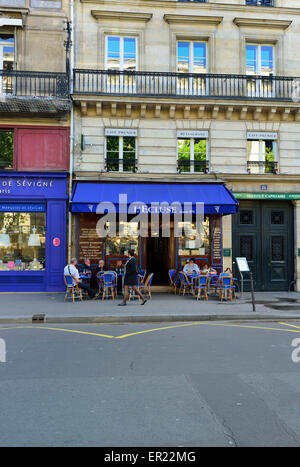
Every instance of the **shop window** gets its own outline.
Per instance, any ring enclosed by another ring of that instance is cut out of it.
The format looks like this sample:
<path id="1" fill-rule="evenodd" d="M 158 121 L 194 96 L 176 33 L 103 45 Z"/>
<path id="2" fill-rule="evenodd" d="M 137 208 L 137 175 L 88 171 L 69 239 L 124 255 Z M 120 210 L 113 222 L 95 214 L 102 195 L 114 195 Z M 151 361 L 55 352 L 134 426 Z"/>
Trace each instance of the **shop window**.
<path id="1" fill-rule="evenodd" d="M 127 256 L 129 250 L 134 250 L 136 255 L 138 255 L 139 235 L 138 229 L 139 225 L 137 222 L 121 222 L 116 224 L 117 231 L 115 236 L 107 236 L 105 239 L 105 256 Z M 109 223 L 107 223 L 106 228 L 109 229 Z"/>
<path id="2" fill-rule="evenodd" d="M 46 217 L 45 213 L 9 212 L 0 212 L 0 271 L 7 271 L 11 270 L 18 271 L 25 271 L 34 270 L 39 271 L 45 269 L 45 243 Z"/>
<path id="3" fill-rule="evenodd" d="M 1 130 L 0 128 L 0 170 L 7 169 L 12 169 L 14 165 L 13 163 L 14 145 L 14 132 L 9 130 Z"/>
<path id="4" fill-rule="evenodd" d="M 209 217 L 206 217 L 203 223 L 202 227 L 201 232 L 197 231 L 195 222 L 179 222 L 178 225 L 179 229 L 182 229 L 183 236 L 178 238 L 178 256 L 201 256 L 210 254 L 209 224 Z"/>
<path id="5" fill-rule="evenodd" d="M 276 141 L 270 140 L 248 140 L 248 156 L 247 169 L 249 173 L 254 174 L 277 173 L 276 148 Z"/>
<path id="6" fill-rule="evenodd" d="M 207 139 L 188 138 L 186 139 L 178 139 L 178 172 L 201 172 L 205 173 L 208 171 L 207 150 Z"/>
<path id="7" fill-rule="evenodd" d="M 132 136 L 106 136 L 106 171 L 129 172 L 134 172 L 136 169 L 136 138 Z"/>

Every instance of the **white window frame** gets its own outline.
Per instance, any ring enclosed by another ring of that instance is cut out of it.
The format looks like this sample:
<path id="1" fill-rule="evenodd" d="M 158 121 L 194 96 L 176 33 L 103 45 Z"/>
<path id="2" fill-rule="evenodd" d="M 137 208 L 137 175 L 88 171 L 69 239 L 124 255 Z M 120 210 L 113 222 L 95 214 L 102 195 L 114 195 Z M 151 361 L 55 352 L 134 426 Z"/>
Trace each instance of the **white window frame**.
<path id="1" fill-rule="evenodd" d="M 134 39 L 136 48 L 135 46 L 136 54 L 135 52 L 136 67 L 135 71 L 138 71 L 138 37 L 134 36 L 126 35 L 111 34 L 107 34 L 105 37 L 105 70 L 108 70 L 108 41 L 110 37 L 116 37 L 120 39 L 120 71 L 124 71 L 124 39 L 128 38 L 130 39 Z"/>
<path id="2" fill-rule="evenodd" d="M 272 141 L 274 144 L 274 163 L 278 163 L 278 152 L 277 139 L 269 139 L 265 138 L 255 139 L 247 138 L 247 162 L 251 162 L 249 159 L 248 146 L 248 142 L 251 141 L 255 141 L 259 143 L 259 152 L 258 157 L 259 157 L 257 162 L 261 163 L 265 163 L 266 161 L 265 157 L 265 153 L 263 149 L 263 144 L 261 144 L 265 141 Z M 265 168 L 263 165 L 258 167 L 258 171 L 251 171 L 251 167 L 250 169 L 250 173 L 254 173 L 265 174 Z"/>
<path id="3" fill-rule="evenodd" d="M 274 44 L 264 43 L 258 43 L 250 41 L 246 43 L 245 53 L 246 59 L 246 75 L 251 75 L 255 76 L 260 77 L 276 76 L 276 48 Z M 261 50 L 263 46 L 268 47 L 272 47 L 273 53 L 273 66 L 272 73 L 268 75 L 262 73 L 262 69 Z M 257 69 L 256 73 L 247 71 L 247 46 L 253 46 L 257 47 Z M 266 92 L 263 88 L 263 82 L 261 79 L 257 79 L 255 85 L 255 89 L 254 94 L 252 88 L 249 94 L 254 97 L 257 96 L 271 97 L 275 97 L 275 82 L 273 82 L 271 91 Z"/>
<path id="4" fill-rule="evenodd" d="M 205 44 L 206 72 L 202 73 L 204 77 L 208 72 L 209 69 L 208 42 L 207 40 L 189 40 L 177 38 L 176 43 L 176 72 L 179 73 L 178 66 L 179 59 L 178 54 L 178 43 L 182 42 L 189 44 L 189 50 L 188 69 L 188 73 L 194 73 L 193 68 L 194 70 L 194 49 L 193 45 L 197 43 L 201 44 Z M 189 94 L 198 95 L 197 88 L 193 88 L 194 82 L 193 77 L 189 77 L 189 90 L 190 90 Z M 209 83 L 206 78 L 205 88 L 204 92 L 200 92 L 200 95 L 207 95 L 209 87 Z M 180 93 L 181 86 L 180 83 L 180 79 L 179 77 L 178 86 L 179 95 Z"/>
<path id="5" fill-rule="evenodd" d="M 198 137 L 182 137 L 178 136 L 177 139 L 177 160 L 178 164 L 180 162 L 179 157 L 179 148 L 178 141 L 181 140 L 189 140 L 190 142 L 190 159 L 189 159 L 192 163 L 190 166 L 190 171 L 185 173 L 203 173 L 201 172 L 195 172 L 194 167 L 194 161 L 195 161 L 194 157 L 195 151 L 194 153 L 194 148 L 195 140 L 199 139 L 201 140 L 205 140 L 206 142 L 206 161 L 209 165 L 209 141 L 207 137 L 202 137 L 204 138 Z M 208 167 L 209 171 L 210 167 Z"/>
<path id="6" fill-rule="evenodd" d="M 137 156 L 138 152 L 138 141 L 137 136 L 130 136 L 110 135 L 106 135 L 105 138 L 105 148 L 104 146 L 105 152 L 105 162 L 107 165 L 107 138 L 112 137 L 118 137 L 119 139 L 119 153 L 118 151 L 119 158 L 118 156 L 119 162 L 119 170 L 117 171 L 113 171 L 111 172 L 122 173 L 124 172 L 123 155 L 123 141 L 124 137 L 134 137 L 135 139 L 135 157 L 134 161 L 136 162 L 138 158 Z M 125 171 L 126 174 L 129 171 Z"/>

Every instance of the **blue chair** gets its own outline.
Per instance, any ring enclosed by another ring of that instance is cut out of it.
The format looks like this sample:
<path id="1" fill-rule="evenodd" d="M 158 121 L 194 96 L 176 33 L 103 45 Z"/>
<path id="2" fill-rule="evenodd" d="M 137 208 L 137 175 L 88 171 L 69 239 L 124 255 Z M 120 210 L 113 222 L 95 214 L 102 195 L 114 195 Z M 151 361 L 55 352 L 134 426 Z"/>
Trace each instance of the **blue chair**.
<path id="1" fill-rule="evenodd" d="M 183 292 L 181 293 L 184 295 L 185 295 L 185 291 L 190 292 L 192 291 L 192 285 L 187 276 L 183 271 L 179 271 L 180 286 L 180 290 L 179 293 Z"/>
<path id="2" fill-rule="evenodd" d="M 180 288 L 180 280 L 176 279 L 174 281 L 175 272 L 176 274 L 176 269 L 171 269 L 168 271 L 170 282 L 170 286 L 174 288 L 174 292 L 176 295 L 177 289 L 177 287 Z"/>
<path id="3" fill-rule="evenodd" d="M 144 283 L 146 276 L 146 269 L 140 269 L 140 274 L 139 274 L 141 277 L 141 283 Z"/>
<path id="4" fill-rule="evenodd" d="M 78 299 L 82 301 L 82 290 L 79 288 L 77 282 L 74 286 L 73 281 L 73 276 L 71 275 L 64 275 L 64 281 L 66 286 L 66 290 L 64 299 L 64 303 L 68 298 L 72 299 L 73 303 L 76 299 Z"/>
<path id="5" fill-rule="evenodd" d="M 197 296 L 197 301 L 203 294 L 203 296 L 207 301 L 208 299 L 209 277 L 207 275 L 200 275 L 196 280 L 195 286 L 194 289 L 194 296 Z"/>
<path id="6" fill-rule="evenodd" d="M 102 299 L 103 301 L 105 297 L 111 297 L 114 299 L 116 294 L 117 282 L 117 274 L 113 271 L 107 271 L 103 273 L 102 274 L 102 279 L 101 277 L 103 290 L 102 291 Z"/>
<path id="7" fill-rule="evenodd" d="M 145 293 L 147 293 L 149 298 L 152 299 L 151 290 L 151 285 L 153 277 L 153 273 L 152 273 L 150 274 L 149 274 L 144 284 L 143 283 L 138 286 L 138 287 L 142 294 Z"/>
<path id="8" fill-rule="evenodd" d="M 220 277 L 220 286 L 219 297 L 222 302 L 224 300 L 222 299 L 226 296 L 226 292 L 227 294 L 229 299 L 232 301 L 233 289 L 233 281 L 232 276 L 224 274 L 221 274 Z"/>

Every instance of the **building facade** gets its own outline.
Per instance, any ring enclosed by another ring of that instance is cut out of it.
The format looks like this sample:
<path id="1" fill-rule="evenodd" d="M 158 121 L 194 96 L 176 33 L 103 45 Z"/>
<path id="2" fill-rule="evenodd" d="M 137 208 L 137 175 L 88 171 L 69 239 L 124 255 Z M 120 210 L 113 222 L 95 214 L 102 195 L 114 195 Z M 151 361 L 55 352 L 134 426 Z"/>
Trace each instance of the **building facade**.
<path id="1" fill-rule="evenodd" d="M 67 40 L 65 28 L 69 13 L 68 1 L 13 0 L 8 1 L 0 0 L 0 193 L 0 291 L 58 291 L 64 289 L 63 270 L 66 260 L 67 187 L 69 167 L 69 114 L 70 110 L 69 81 L 66 66 L 66 51 L 63 43 Z"/>
<path id="2" fill-rule="evenodd" d="M 300 206 L 300 110 L 299 106 L 300 90 L 299 72 L 300 56 L 300 10 L 297 0 L 222 0 L 190 2 L 167 0 L 121 0 L 115 3 L 104 0 L 82 0 L 74 5 L 74 64 L 72 90 L 74 131 L 73 162 L 72 235 L 73 252 L 81 259 L 92 251 L 93 262 L 102 257 L 110 265 L 133 245 L 139 255 L 141 265 L 157 277 L 157 283 L 166 283 L 168 269 L 180 267 L 191 256 L 201 265 L 206 261 L 218 269 L 235 268 L 235 257 L 246 257 L 253 271 L 256 290 L 286 290 L 293 286 L 300 290 L 300 244 L 299 224 Z M 153 201 L 174 201 L 179 192 L 168 198 L 166 193 L 174 184 L 189 192 L 189 202 L 204 202 L 203 236 L 197 239 L 193 218 L 182 237 L 163 239 L 160 228 L 141 242 L 126 224 L 122 241 L 109 237 L 100 242 L 92 232 L 99 218 L 95 213 L 97 202 L 114 200 L 113 193 L 131 193 L 131 185 L 135 185 L 142 198 L 146 198 L 146 188 L 153 185 Z M 209 194 L 206 187 L 212 187 L 215 195 L 220 188 L 232 192 L 240 204 L 238 214 L 234 205 L 226 212 L 221 208 L 226 198 L 225 192 L 221 192 L 221 200 Z M 161 194 L 159 199 L 154 198 L 159 186 Z"/>

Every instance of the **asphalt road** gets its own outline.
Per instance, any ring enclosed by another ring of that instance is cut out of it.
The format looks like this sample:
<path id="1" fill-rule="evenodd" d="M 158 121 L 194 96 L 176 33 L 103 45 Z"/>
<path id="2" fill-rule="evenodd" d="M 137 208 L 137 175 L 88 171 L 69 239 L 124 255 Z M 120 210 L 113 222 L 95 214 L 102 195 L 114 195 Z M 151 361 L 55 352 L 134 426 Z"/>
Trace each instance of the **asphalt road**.
<path id="1" fill-rule="evenodd" d="M 195 323 L 105 325 L 62 325 L 0 326 L 0 343 L 6 347 L 6 362 L 0 362 L 0 446 L 154 446 L 158 447 L 171 446 L 300 446 L 300 365 L 298 361 L 300 342 L 300 323 L 210 323 L 199 322 Z"/>

